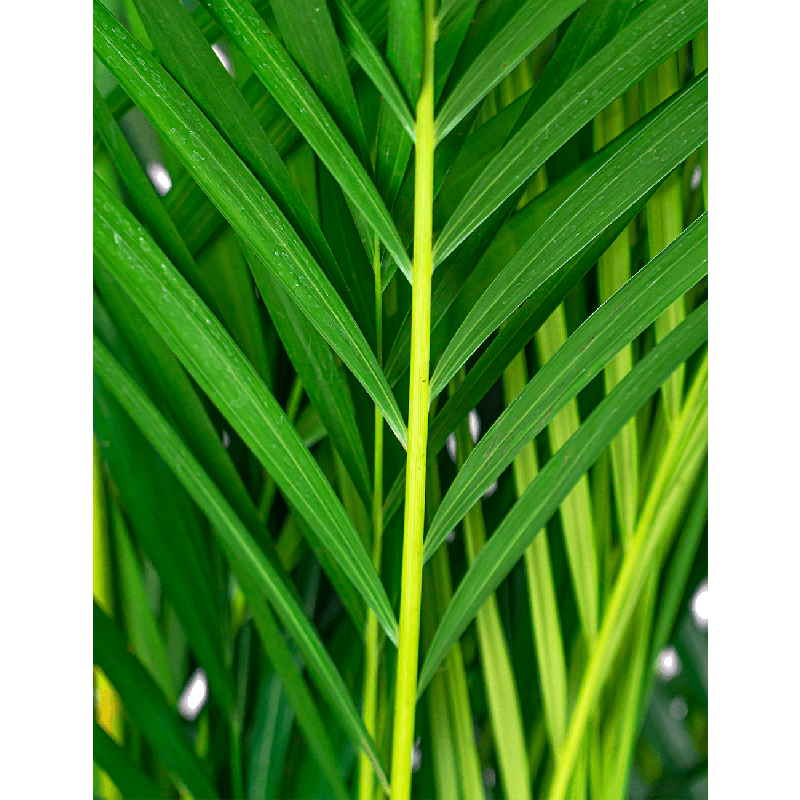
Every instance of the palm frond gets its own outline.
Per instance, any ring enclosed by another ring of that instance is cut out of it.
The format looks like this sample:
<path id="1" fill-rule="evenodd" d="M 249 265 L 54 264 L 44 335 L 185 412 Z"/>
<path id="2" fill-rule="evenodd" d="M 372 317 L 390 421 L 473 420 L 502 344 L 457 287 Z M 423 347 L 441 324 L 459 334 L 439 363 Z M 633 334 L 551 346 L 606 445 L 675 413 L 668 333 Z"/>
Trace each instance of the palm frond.
<path id="1" fill-rule="evenodd" d="M 705 0 L 205 0 L 191 11 L 179 0 L 95 1 L 93 49 L 108 81 L 94 87 L 95 724 L 95 794 L 102 797 L 465 798 L 637 798 L 704 789 L 707 770 L 707 638 L 686 607 L 706 572 L 707 438 L 707 10 Z M 674 657 L 685 669 L 673 685 L 653 667 Z"/>

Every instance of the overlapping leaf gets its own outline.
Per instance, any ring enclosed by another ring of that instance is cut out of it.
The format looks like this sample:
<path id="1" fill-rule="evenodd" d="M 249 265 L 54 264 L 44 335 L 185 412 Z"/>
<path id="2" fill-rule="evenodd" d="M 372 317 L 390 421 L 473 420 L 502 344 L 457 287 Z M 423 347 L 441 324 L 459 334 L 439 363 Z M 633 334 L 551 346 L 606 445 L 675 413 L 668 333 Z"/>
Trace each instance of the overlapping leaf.
<path id="1" fill-rule="evenodd" d="M 355 410 L 344 377 L 336 366 L 333 355 L 327 344 L 314 328 L 305 324 L 301 313 L 271 274 L 265 270 L 254 270 L 260 277 L 259 289 L 286 350 L 306 391 L 317 409 L 321 420 L 339 453 L 366 507 L 371 503 L 368 466 L 363 444 L 355 420 Z M 257 255 L 248 249 L 248 259 L 258 259 Z"/>
<path id="2" fill-rule="evenodd" d="M 230 143 L 238 155 L 261 183 L 307 247 L 347 305 L 350 299 L 341 270 L 289 171 L 252 110 L 215 53 L 206 45 L 202 35 L 179 0 L 135 0 L 163 63 L 171 74 Z M 348 305 L 349 310 L 354 313 L 353 305 Z"/>
<path id="3" fill-rule="evenodd" d="M 104 346 L 95 338 L 94 353 L 94 366 L 102 380 L 129 414 L 211 521 L 223 547 L 239 573 L 245 590 L 256 601 L 252 604 L 258 609 L 258 596 L 265 596 L 286 627 L 317 683 L 331 705 L 337 710 L 341 724 L 352 738 L 367 750 L 379 771 L 380 760 L 335 666 L 309 621 L 292 596 L 291 592 L 260 550 L 247 530 L 185 445 Z M 269 625 L 269 616 L 262 611 L 261 624 L 265 623 L 264 636 L 275 637 L 275 629 Z"/>
<path id="4" fill-rule="evenodd" d="M 319 3 L 314 0 L 273 0 L 272 5 L 287 50 L 308 77 L 316 91 L 354 151 L 359 154 L 363 163 L 367 163 L 367 147 L 363 127 L 342 52 L 342 47 L 335 30 L 331 14 L 326 3 Z"/>
<path id="5" fill-rule="evenodd" d="M 651 193 L 648 193 L 577 254 L 554 276 L 543 284 L 508 318 L 467 374 L 466 379 L 444 405 L 432 422 L 428 435 L 428 453 L 430 458 L 441 450 L 451 432 L 499 379 L 503 371 L 587 272 L 644 206 Z M 487 253 L 488 269 L 496 256 L 502 265 L 507 263 L 519 249 L 519 243 L 509 247 L 508 241 L 514 241 L 516 229 L 523 232 L 530 215 L 535 217 L 537 198 L 516 216 L 494 242 L 500 247 Z M 387 495 L 384 504 L 384 522 L 388 522 L 401 506 L 405 490 L 405 470 L 398 474 Z M 539 196 L 546 208 L 548 191 Z M 504 254 L 507 248 L 513 252 L 507 258 Z M 556 184 L 549 191 L 560 189 Z M 529 207 L 532 215 L 525 214 Z"/>
<path id="6" fill-rule="evenodd" d="M 406 430 L 395 400 L 369 346 L 339 296 L 272 200 L 204 116 L 153 58 L 136 43 L 100 4 L 95 2 L 95 50 L 122 84 L 135 98 L 138 105 L 175 149 L 200 185 L 244 240 L 248 242 L 260 257 L 259 263 L 271 271 L 300 306 L 307 317 L 359 379 L 384 413 L 388 424 L 405 445 Z"/>
<path id="7" fill-rule="evenodd" d="M 101 668 L 119 694 L 127 713 L 136 726 L 143 732 L 166 765 L 178 775 L 195 797 L 214 798 L 219 796 L 213 787 L 206 769 L 194 752 L 184 731 L 176 710 L 170 708 L 154 681 L 137 659 L 126 651 L 124 639 L 112 621 L 95 602 L 93 620 L 93 648 L 95 664 Z"/>
<path id="8" fill-rule="evenodd" d="M 534 479 L 478 555 L 456 591 L 425 658 L 419 681 L 420 693 L 451 646 L 473 618 L 487 597 L 499 584 L 522 555 L 527 546 L 575 484 L 631 417 L 678 366 L 686 361 L 707 339 L 707 305 L 692 314 L 640 362 L 601 403 L 562 449 L 556 453 Z"/>
<path id="9" fill-rule="evenodd" d="M 645 0 L 622 31 L 568 80 L 517 133 L 489 164 L 450 218 L 435 245 L 434 260 L 438 264 L 452 251 L 551 155 L 604 107 L 696 33 L 706 22 L 706 0 Z"/>
<path id="10" fill-rule="evenodd" d="M 699 280 L 707 271 L 707 217 L 703 216 L 668 248 L 641 270 L 592 315 L 567 341 L 563 347 L 536 374 L 524 390 L 485 434 L 449 489 L 429 530 L 425 548 L 427 559 L 455 524 L 530 439 L 543 429 L 568 399 L 575 396 L 605 365 L 616 352 L 653 322 L 660 312 Z"/>
<path id="11" fill-rule="evenodd" d="M 493 281 L 452 338 L 431 379 L 431 395 L 436 396 L 468 358 L 499 324 L 527 299 L 533 291 L 561 268 L 576 254 L 706 140 L 708 112 L 707 78 L 700 78 L 662 108 L 661 112 L 559 207 Z"/>
<path id="12" fill-rule="evenodd" d="M 197 382 L 231 422 L 277 482 L 289 500 L 306 518 L 348 574 L 378 618 L 391 639 L 396 636 L 396 624 L 383 588 L 363 546 L 330 486 L 280 407 L 230 337 L 188 286 L 146 233 L 100 182 L 95 182 L 95 252 L 131 297 Z"/>
<path id="13" fill-rule="evenodd" d="M 414 140 L 416 135 L 414 121 L 407 104 L 388 66 L 371 40 L 346 0 L 334 0 L 331 10 L 335 24 L 344 44 L 348 46 L 353 56 L 364 71 L 368 75 L 411 139 Z"/>
<path id="14" fill-rule="evenodd" d="M 235 703 L 233 686 L 225 665 L 220 633 L 221 625 L 220 614 L 215 600 L 208 554 L 198 514 L 185 493 L 102 384 L 94 386 L 94 425 L 100 449 L 140 545 L 158 572 L 165 599 L 171 604 L 184 629 L 186 640 L 207 673 L 212 700 L 231 718 Z M 186 677 L 172 675 L 173 686 Z"/>
<path id="15" fill-rule="evenodd" d="M 495 86 L 537 45 L 562 21 L 580 5 L 581 0 L 528 0 L 498 34 L 487 44 L 447 99 L 436 121 L 436 140 L 441 141 L 476 104 Z"/>
<path id="16" fill-rule="evenodd" d="M 337 180 L 345 193 L 361 213 L 406 274 L 410 275 L 410 261 L 388 212 L 364 168 L 297 66 L 283 49 L 247 0 L 204 0 L 226 33 L 239 48 L 256 74 L 275 98 Z"/>

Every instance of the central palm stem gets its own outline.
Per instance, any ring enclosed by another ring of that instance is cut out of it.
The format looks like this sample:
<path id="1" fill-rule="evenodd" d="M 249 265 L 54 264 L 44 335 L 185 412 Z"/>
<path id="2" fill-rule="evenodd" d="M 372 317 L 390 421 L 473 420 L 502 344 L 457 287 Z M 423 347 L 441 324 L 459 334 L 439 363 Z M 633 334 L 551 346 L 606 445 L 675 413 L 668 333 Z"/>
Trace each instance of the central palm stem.
<path id="1" fill-rule="evenodd" d="M 423 538 L 429 397 L 430 313 L 431 295 L 434 122 L 434 51 L 436 35 L 434 16 L 434 0 L 424 0 L 423 9 L 424 41 L 423 66 L 416 122 L 414 246 L 408 440 L 407 465 L 398 657 L 391 775 L 393 800 L 409 800 L 411 785 L 411 763 L 415 713 L 423 558 Z"/>

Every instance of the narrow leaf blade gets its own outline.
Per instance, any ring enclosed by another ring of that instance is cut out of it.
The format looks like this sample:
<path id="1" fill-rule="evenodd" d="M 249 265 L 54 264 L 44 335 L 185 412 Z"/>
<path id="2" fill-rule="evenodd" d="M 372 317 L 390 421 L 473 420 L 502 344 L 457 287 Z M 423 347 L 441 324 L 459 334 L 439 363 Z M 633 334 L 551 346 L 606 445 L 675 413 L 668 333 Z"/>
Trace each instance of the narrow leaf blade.
<path id="1" fill-rule="evenodd" d="M 499 83 L 532 50 L 553 30 L 580 5 L 581 0 L 529 0 L 484 48 L 447 99 L 438 117 L 436 124 L 437 141 L 441 141 L 487 93 Z"/>
<path id="2" fill-rule="evenodd" d="M 364 168 L 299 69 L 283 49 L 247 0 L 204 0 L 226 33 L 241 51 L 256 74 L 275 98 L 337 180 L 344 191 L 366 219 L 405 273 L 410 276 L 410 261 L 390 216 L 374 185 L 369 179 Z"/>
<path id="3" fill-rule="evenodd" d="M 707 22 L 706 0 L 645 0 L 622 31 L 580 69 L 572 75 L 526 123 L 489 164 L 448 221 L 435 246 L 435 263 L 439 263 L 451 252 L 496 208 L 518 187 L 540 168 L 543 163 L 602 109 L 694 35 Z"/>
<path id="4" fill-rule="evenodd" d="M 534 537 L 575 484 L 632 416 L 680 364 L 684 363 L 707 339 L 707 307 L 705 303 L 649 353 L 617 386 L 601 403 L 564 447 L 554 455 L 532 482 L 478 555 L 459 586 L 444 616 L 426 656 L 419 682 L 421 692 L 451 646 L 521 556 Z"/>
<path id="5" fill-rule="evenodd" d="M 143 312 L 187 370 L 225 415 L 274 478 L 292 504 L 303 514 L 349 575 L 392 639 L 396 634 L 396 623 L 384 590 L 365 550 L 333 491 L 281 408 L 226 332 L 136 222 L 98 180 L 95 184 L 95 252 Z"/>
<path id="6" fill-rule="evenodd" d="M 323 693 L 340 715 L 340 721 L 350 737 L 366 749 L 380 771 L 380 763 L 371 738 L 366 731 L 334 664 L 311 624 L 276 571 L 261 552 L 245 527 L 178 436 L 101 343 L 95 337 L 94 350 L 94 366 L 100 377 L 122 405 L 212 522 L 214 529 L 247 590 L 257 601 L 260 595 L 266 596 L 290 634 Z M 267 622 L 266 617 L 262 616 L 259 622 Z"/>
<path id="7" fill-rule="evenodd" d="M 694 284 L 707 272 L 707 217 L 703 216 L 668 248 L 641 270 L 592 315 L 568 340 L 558 353 L 541 368 L 516 400 L 512 403 L 484 436 L 448 491 L 429 530 L 425 548 L 427 559 L 453 526 L 530 439 L 543 429 L 563 405 L 590 381 L 620 348 L 650 325 L 662 310 Z"/>
<path id="8" fill-rule="evenodd" d="M 559 271 L 575 255 L 658 183 L 707 139 L 708 102 L 707 76 L 697 80 L 665 106 L 644 128 L 570 196 L 534 234 L 483 294 L 451 340 L 431 379 L 431 395 L 436 396 L 469 357 L 500 323 L 525 301 L 535 289 Z"/>
<path id="9" fill-rule="evenodd" d="M 120 696 L 126 711 L 134 723 L 149 740 L 162 760 L 186 785 L 194 796 L 206 798 L 215 798 L 219 796 L 213 787 L 206 771 L 189 744 L 176 711 L 169 707 L 153 680 L 137 659 L 126 651 L 124 639 L 112 621 L 95 602 L 93 621 L 93 648 L 95 664 L 105 673 Z"/>
<path id="10" fill-rule="evenodd" d="M 405 446 L 406 430 L 395 399 L 366 341 L 340 297 L 268 195 L 204 116 L 155 60 L 133 40 L 100 3 L 94 5 L 95 28 L 94 49 L 119 81 L 135 98 L 141 110 L 170 142 L 200 185 L 244 240 L 250 244 L 297 302 L 311 321 L 353 372 L 385 414 L 387 422 Z"/>

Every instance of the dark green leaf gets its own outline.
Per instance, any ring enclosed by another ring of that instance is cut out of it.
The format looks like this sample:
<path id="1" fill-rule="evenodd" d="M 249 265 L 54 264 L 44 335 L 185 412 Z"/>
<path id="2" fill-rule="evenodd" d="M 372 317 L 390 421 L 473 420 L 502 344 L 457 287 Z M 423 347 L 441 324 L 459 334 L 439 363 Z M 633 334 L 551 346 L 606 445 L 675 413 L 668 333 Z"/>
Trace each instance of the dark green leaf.
<path id="1" fill-rule="evenodd" d="M 603 108 L 690 38 L 705 23 L 707 12 L 705 0 L 645 0 L 622 31 L 606 46 L 571 76 L 527 122 L 485 169 L 449 220 L 435 245 L 435 263 L 442 261 L 477 226 L 571 137 Z"/>
<path id="2" fill-rule="evenodd" d="M 410 276 L 410 261 L 385 205 L 360 162 L 299 69 L 283 49 L 247 0 L 204 0 L 227 34 L 240 49 L 255 73 L 269 90 L 337 180 L 345 193 L 362 214 L 403 270 Z"/>
<path id="3" fill-rule="evenodd" d="M 349 575 L 392 639 L 396 636 L 396 623 L 383 588 L 363 546 L 334 493 L 283 411 L 232 340 L 145 233 L 99 181 L 95 183 L 95 251 L 196 381 L 228 419 L 276 481 L 292 504 L 303 514 Z"/>
<path id="4" fill-rule="evenodd" d="M 436 121 L 436 140 L 441 141 L 476 104 L 495 86 L 562 21 L 580 5 L 580 0 L 528 0 L 494 38 L 487 44 L 447 99 Z"/>
<path id="5" fill-rule="evenodd" d="M 274 12 L 288 52 L 302 69 L 352 148 L 360 155 L 362 163 L 367 164 L 367 145 L 355 97 L 343 56 L 341 44 L 337 36 L 327 3 L 316 0 L 272 0 L 271 6 Z M 352 15 L 353 19 L 357 25 L 357 19 Z"/>
<path id="6" fill-rule="evenodd" d="M 672 372 L 707 340 L 707 305 L 704 304 L 649 353 L 607 396 L 567 443 L 545 465 L 480 552 L 459 586 L 442 620 L 424 661 L 418 686 L 418 693 L 422 692 L 454 641 L 458 638 L 490 594 L 494 591 L 575 484 L 648 397 L 656 391 Z"/>
<path id="7" fill-rule="evenodd" d="M 367 733 L 335 666 L 311 624 L 278 574 L 261 552 L 245 527 L 180 439 L 101 343 L 95 337 L 94 354 L 95 369 L 105 383 L 209 518 L 236 571 L 245 594 L 250 596 L 259 624 L 263 625 L 262 635 L 269 641 L 275 635 L 260 600 L 265 596 L 278 614 L 306 662 L 320 689 L 338 713 L 341 724 L 353 741 L 364 747 L 380 772 L 380 765 L 371 737 Z M 277 656 L 276 667 L 281 664 L 280 651 Z"/>
<path id="8" fill-rule="evenodd" d="M 124 639 L 110 618 L 94 602 L 93 631 L 94 662 L 105 674 L 120 696 L 126 712 L 134 723 L 148 739 L 161 759 L 180 779 L 194 796 L 201 798 L 215 798 L 219 796 L 211 784 L 206 770 L 195 754 L 184 732 L 181 721 L 176 711 L 168 706 L 163 696 L 151 677 L 135 657 L 126 652 Z"/>
<path id="9" fill-rule="evenodd" d="M 661 112 L 588 180 L 539 228 L 483 294 L 451 340 L 431 379 L 431 395 L 436 396 L 482 342 L 548 278 L 558 272 L 569 260 L 657 184 L 675 167 L 707 139 L 707 77 L 701 77 L 661 107 Z"/>
<path id="10" fill-rule="evenodd" d="M 704 215 L 669 247 L 627 282 L 570 337 L 562 348 L 537 373 L 519 396 L 486 433 L 444 497 L 426 538 L 426 558 L 430 556 L 447 533 L 530 439 L 543 429 L 563 405 L 599 373 L 611 357 L 655 320 L 659 313 L 707 273 L 707 219 Z"/>
<path id="11" fill-rule="evenodd" d="M 339 453 L 365 505 L 369 507 L 371 503 L 369 471 L 363 445 L 355 420 L 355 411 L 346 381 L 334 361 L 334 357 L 327 343 L 307 321 L 291 298 L 286 294 L 277 280 L 266 270 L 253 269 L 259 277 L 259 290 L 286 350 L 309 397 L 318 410 L 321 420 Z M 257 259 L 257 255 L 245 245 L 248 260 Z"/>
<path id="12" fill-rule="evenodd" d="M 95 2 L 95 49 L 119 80 L 135 96 L 139 106 L 174 147 L 205 191 L 230 221 L 240 235 L 260 256 L 259 264 L 267 266 L 301 307 L 306 315 L 360 380 L 378 405 L 385 410 L 388 424 L 405 445 L 406 432 L 397 405 L 373 354 L 344 304 L 273 202 L 251 174 L 205 118 L 174 82 L 111 16 L 101 4 Z"/>
<path id="13" fill-rule="evenodd" d="M 143 773 L 131 760 L 127 753 L 108 735 L 98 723 L 93 721 L 93 759 L 101 768 L 107 772 L 125 800 L 140 800 L 145 797 L 153 799 L 164 797 L 150 778 Z"/>

